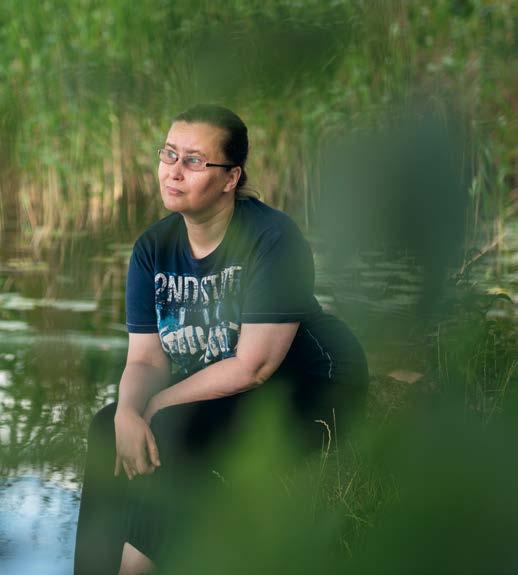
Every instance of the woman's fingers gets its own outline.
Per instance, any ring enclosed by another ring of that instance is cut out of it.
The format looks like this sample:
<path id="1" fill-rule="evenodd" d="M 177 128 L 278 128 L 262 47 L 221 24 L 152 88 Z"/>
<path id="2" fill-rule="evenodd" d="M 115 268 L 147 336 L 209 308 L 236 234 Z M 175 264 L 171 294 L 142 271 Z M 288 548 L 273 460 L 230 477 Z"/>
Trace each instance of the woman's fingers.
<path id="1" fill-rule="evenodd" d="M 150 462 L 156 467 L 160 466 L 161 464 L 159 457 L 159 454 L 155 438 L 151 430 L 149 428 L 146 433 L 146 440 L 147 450 L 149 457 Z"/>
<path id="2" fill-rule="evenodd" d="M 129 464 L 122 460 L 120 456 L 118 455 L 116 456 L 115 471 L 114 473 L 117 477 L 120 473 L 121 467 L 123 467 L 126 474 L 130 480 L 137 475 L 137 473 Z"/>
<path id="3" fill-rule="evenodd" d="M 147 443 L 147 438 L 145 443 L 143 444 L 141 449 L 138 455 L 131 465 L 134 475 L 148 475 L 153 473 L 155 469 L 155 465 L 153 460 L 152 460 L 151 456 L 148 456 Z"/>
<path id="4" fill-rule="evenodd" d="M 144 441 L 137 450 L 136 458 L 124 458 L 117 454 L 115 465 L 115 475 L 119 475 L 122 466 L 127 475 L 130 480 L 139 475 L 148 475 L 153 473 L 156 467 L 161 465 L 159 454 L 155 438 L 151 430 L 146 426 Z"/>
<path id="5" fill-rule="evenodd" d="M 149 475 L 153 473 L 155 469 L 154 465 L 149 463 L 149 464 L 144 463 L 146 462 L 140 462 L 137 466 L 137 474 L 142 475 Z"/>
<path id="6" fill-rule="evenodd" d="M 123 466 L 127 476 L 129 480 L 132 480 L 135 475 L 135 473 L 127 463 L 127 462 L 123 460 L 122 463 Z"/>

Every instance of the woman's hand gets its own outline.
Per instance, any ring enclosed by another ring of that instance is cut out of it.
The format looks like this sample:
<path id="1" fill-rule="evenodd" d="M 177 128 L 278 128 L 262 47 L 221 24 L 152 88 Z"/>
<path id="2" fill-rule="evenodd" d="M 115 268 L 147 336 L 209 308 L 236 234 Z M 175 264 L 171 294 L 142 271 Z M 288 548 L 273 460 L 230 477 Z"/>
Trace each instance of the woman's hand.
<path id="1" fill-rule="evenodd" d="M 146 421 L 141 417 L 137 411 L 129 407 L 122 407 L 117 409 L 115 417 L 116 457 L 114 474 L 118 476 L 122 467 L 130 480 L 138 474 L 144 475 L 153 473 L 156 467 L 160 466 L 159 454 L 154 436 Z"/>

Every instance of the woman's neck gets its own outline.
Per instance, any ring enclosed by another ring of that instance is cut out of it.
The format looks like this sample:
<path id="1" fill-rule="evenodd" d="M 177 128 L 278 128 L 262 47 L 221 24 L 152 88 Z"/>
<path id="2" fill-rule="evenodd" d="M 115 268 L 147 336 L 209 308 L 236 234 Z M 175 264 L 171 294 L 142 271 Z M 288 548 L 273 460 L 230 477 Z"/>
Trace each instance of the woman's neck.
<path id="1" fill-rule="evenodd" d="M 201 259 L 216 249 L 223 239 L 227 228 L 231 220 L 234 210 L 234 201 L 224 205 L 219 209 L 213 213 L 202 218 L 194 219 L 188 216 L 184 215 L 184 219 L 187 230 L 188 239 L 193 257 L 197 259 Z"/>

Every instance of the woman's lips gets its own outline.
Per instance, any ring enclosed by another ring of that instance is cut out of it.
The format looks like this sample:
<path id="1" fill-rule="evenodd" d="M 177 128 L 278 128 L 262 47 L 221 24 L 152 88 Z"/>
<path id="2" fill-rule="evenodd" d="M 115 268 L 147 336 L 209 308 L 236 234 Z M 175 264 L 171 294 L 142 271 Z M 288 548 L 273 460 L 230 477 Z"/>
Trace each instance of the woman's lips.
<path id="1" fill-rule="evenodd" d="M 183 195 L 183 192 L 180 190 L 176 188 L 170 186 L 166 186 L 165 189 L 167 193 L 174 196 L 178 196 Z"/>

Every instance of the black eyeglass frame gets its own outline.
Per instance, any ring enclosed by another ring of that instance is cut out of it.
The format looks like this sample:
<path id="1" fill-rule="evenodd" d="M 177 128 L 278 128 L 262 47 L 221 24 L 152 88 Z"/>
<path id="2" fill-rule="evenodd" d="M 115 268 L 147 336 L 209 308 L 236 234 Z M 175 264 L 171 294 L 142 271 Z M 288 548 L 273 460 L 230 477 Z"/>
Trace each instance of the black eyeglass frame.
<path id="1" fill-rule="evenodd" d="M 230 169 L 231 168 L 240 166 L 237 164 L 221 164 L 215 163 L 205 162 L 204 167 L 204 169 L 208 167 L 221 167 Z M 177 163 L 175 162 L 164 162 L 160 156 L 161 152 L 167 149 L 165 148 L 160 148 L 156 151 L 158 152 L 159 160 L 169 165 L 174 165 Z M 202 170 L 190 170 L 193 171 L 204 171 Z M 178 156 L 178 160 L 176 161 L 180 160 L 180 156 L 176 155 Z M 191 168 L 186 168 L 189 169 Z"/>

